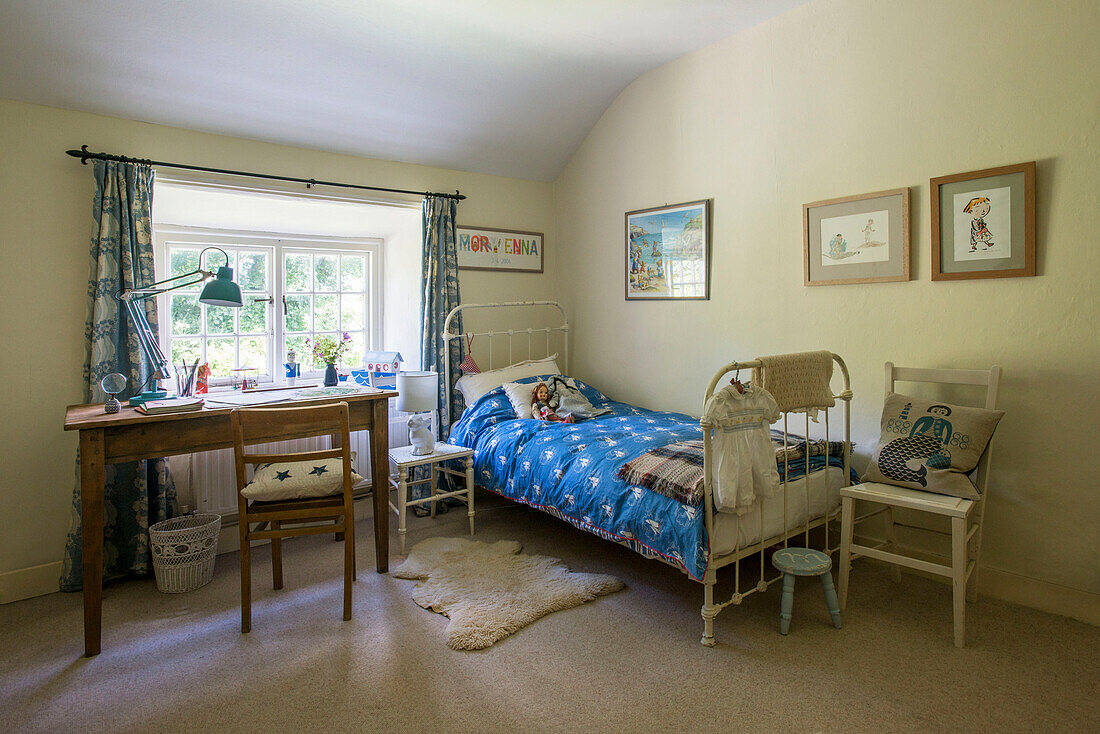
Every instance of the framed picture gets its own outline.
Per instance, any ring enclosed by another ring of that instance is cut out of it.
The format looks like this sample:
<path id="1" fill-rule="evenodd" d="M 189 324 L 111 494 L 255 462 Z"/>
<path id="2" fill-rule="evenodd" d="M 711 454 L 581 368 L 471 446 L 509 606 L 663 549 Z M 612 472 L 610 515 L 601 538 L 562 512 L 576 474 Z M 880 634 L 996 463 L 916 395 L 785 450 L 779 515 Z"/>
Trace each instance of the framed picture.
<path id="1" fill-rule="evenodd" d="M 809 286 L 900 281 L 908 281 L 910 277 L 910 190 L 905 188 L 845 197 L 805 204 L 803 208 L 804 250 L 804 284 Z"/>
<path id="2" fill-rule="evenodd" d="M 543 273 L 544 233 L 458 225 L 456 229 L 456 247 L 459 270 L 484 270 Z"/>
<path id="3" fill-rule="evenodd" d="M 625 300 L 709 300 L 710 199 L 632 211 L 625 213 Z"/>
<path id="4" fill-rule="evenodd" d="M 1036 165 L 1035 161 L 930 179 L 932 248 L 932 281 L 986 278 L 1030 276 L 1036 275 L 1035 232 L 1035 185 Z"/>

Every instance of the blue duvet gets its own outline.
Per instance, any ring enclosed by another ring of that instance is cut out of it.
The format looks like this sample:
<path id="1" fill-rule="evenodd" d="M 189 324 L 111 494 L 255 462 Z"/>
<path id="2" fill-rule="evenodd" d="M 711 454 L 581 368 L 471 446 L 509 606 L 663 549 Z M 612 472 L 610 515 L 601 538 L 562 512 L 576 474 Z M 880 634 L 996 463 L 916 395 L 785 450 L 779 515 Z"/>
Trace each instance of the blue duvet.
<path id="1" fill-rule="evenodd" d="M 475 482 L 494 492 L 542 510 L 601 537 L 623 543 L 644 555 L 656 555 L 679 567 L 697 581 L 706 573 L 708 541 L 703 517 L 704 507 L 687 505 L 659 493 L 628 484 L 616 477 L 617 470 L 625 463 L 658 446 L 702 437 L 698 420 L 679 413 L 657 412 L 610 400 L 595 389 L 578 381 L 579 388 L 595 406 L 610 408 L 610 413 L 572 425 L 517 418 L 503 388 L 495 389 L 475 402 L 452 428 L 449 442 L 474 449 Z M 810 460 L 811 472 L 824 464 L 824 456 Z M 801 459 L 797 473 L 792 461 L 791 479 L 806 472 Z M 527 378 L 519 382 L 534 382 L 544 378 Z"/>

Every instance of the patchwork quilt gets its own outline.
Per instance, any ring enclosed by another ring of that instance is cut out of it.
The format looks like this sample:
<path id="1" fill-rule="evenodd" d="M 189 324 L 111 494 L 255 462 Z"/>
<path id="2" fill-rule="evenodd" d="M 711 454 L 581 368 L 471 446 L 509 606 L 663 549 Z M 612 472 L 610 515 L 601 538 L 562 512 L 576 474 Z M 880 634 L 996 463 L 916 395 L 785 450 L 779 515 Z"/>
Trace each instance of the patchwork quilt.
<path id="1" fill-rule="evenodd" d="M 652 449 L 622 466 L 616 476 L 629 484 L 641 486 L 690 505 L 699 505 L 703 498 L 704 448 L 702 439 L 672 443 Z M 807 443 L 802 436 L 788 434 L 786 447 L 782 431 L 771 430 L 771 436 L 775 451 L 778 471 L 782 474 L 785 466 L 797 461 L 804 462 L 807 455 L 814 457 L 829 455 L 833 457 L 843 457 L 844 443 L 815 438 Z M 799 475 L 794 472 L 798 467 L 787 466 L 792 479 Z"/>
<path id="2" fill-rule="evenodd" d="M 452 429 L 448 442 L 473 449 L 476 484 L 516 501 L 535 507 L 603 538 L 624 544 L 643 555 L 659 557 L 683 570 L 698 582 L 705 576 L 709 543 L 706 533 L 702 505 L 692 505 L 627 482 L 616 476 L 622 465 L 661 445 L 703 438 L 698 419 L 679 413 L 653 411 L 613 401 L 578 379 L 578 387 L 595 406 L 609 408 L 608 414 L 571 425 L 517 418 L 503 388 L 493 389 L 468 408 Z M 789 465 L 791 480 L 825 465 L 824 455 Z M 520 382 L 545 380 L 548 376 L 526 378 Z M 829 457 L 830 465 L 842 466 L 837 457 Z"/>

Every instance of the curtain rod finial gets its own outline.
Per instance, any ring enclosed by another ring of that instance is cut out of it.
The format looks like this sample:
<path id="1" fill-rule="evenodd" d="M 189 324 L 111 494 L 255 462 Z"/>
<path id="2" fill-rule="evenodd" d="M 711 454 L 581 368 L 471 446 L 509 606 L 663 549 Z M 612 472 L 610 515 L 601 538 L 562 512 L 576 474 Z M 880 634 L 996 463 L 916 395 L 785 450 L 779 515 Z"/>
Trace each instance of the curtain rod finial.
<path id="1" fill-rule="evenodd" d="M 89 154 L 87 145 L 82 145 L 80 149 L 71 149 L 66 151 L 67 154 L 76 158 L 80 158 L 80 162 L 86 166 Z"/>

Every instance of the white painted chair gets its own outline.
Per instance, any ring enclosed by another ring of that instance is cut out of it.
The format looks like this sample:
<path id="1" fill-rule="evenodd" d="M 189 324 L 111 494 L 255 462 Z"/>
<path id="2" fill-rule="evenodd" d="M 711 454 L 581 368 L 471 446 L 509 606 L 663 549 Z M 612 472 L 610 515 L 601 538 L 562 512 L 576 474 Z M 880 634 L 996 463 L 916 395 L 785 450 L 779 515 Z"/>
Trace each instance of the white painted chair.
<path id="1" fill-rule="evenodd" d="M 842 529 L 839 583 L 839 600 L 842 611 L 846 606 L 851 560 L 863 556 L 893 564 L 891 571 L 895 581 L 901 580 L 898 565 L 952 578 L 954 615 L 954 642 L 956 647 L 963 647 L 965 642 L 965 601 L 976 601 L 976 574 L 980 555 L 982 528 L 988 495 L 987 480 L 992 451 L 992 441 L 976 467 L 975 482 L 981 494 L 979 500 L 970 500 L 878 483 L 869 482 L 842 489 Z M 950 519 L 951 553 L 949 566 L 898 554 L 893 508 L 922 511 Z M 894 392 L 895 381 L 986 386 L 985 409 L 996 409 L 1001 369 L 995 365 L 988 370 L 927 369 L 898 367 L 886 362 L 886 392 Z M 886 521 L 886 541 L 873 547 L 852 543 L 855 524 L 884 513 Z M 857 499 L 884 506 L 858 517 L 854 516 Z"/>

